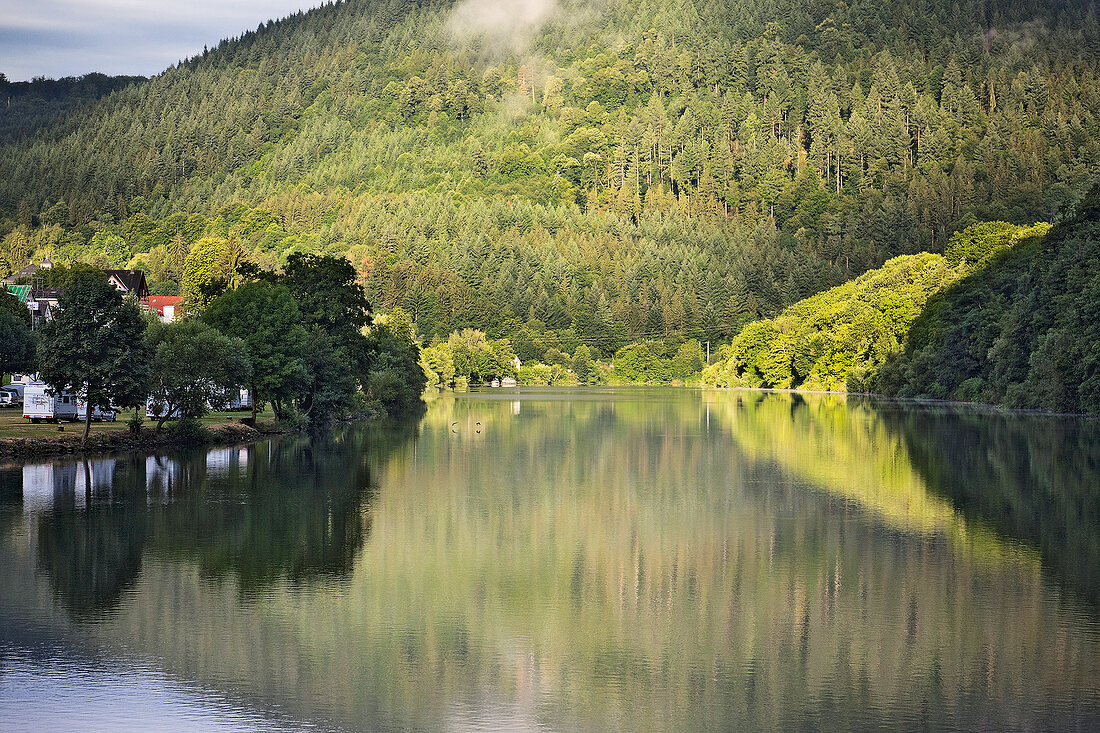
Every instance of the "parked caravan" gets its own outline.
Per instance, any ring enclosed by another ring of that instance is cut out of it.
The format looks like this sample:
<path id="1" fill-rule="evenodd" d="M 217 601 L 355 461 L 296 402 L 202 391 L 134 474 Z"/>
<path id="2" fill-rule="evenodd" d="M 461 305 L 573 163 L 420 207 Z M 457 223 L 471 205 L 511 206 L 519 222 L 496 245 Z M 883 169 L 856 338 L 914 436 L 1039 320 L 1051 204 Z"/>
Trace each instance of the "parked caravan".
<path id="1" fill-rule="evenodd" d="M 97 406 L 93 408 L 92 417 L 92 421 L 107 421 L 114 422 L 116 419 L 116 411 L 112 409 L 104 409 Z M 82 397 L 78 397 L 76 401 L 77 407 L 77 418 L 83 421 L 86 417 L 86 402 Z"/>
<path id="2" fill-rule="evenodd" d="M 74 395 L 67 393 L 59 392 L 51 395 L 51 388 L 43 382 L 28 384 L 24 391 L 23 417 L 30 419 L 36 423 L 42 420 L 77 420 L 77 401 Z"/>
<path id="3" fill-rule="evenodd" d="M 251 409 L 252 403 L 251 394 L 249 390 L 242 388 L 234 388 L 226 390 L 216 398 L 208 402 L 207 407 L 212 411 L 231 411 Z"/>
<path id="4" fill-rule="evenodd" d="M 16 402 L 22 402 L 26 384 L 22 382 L 14 381 L 13 382 L 3 385 L 3 390 L 15 393 L 17 397 Z"/>
<path id="5" fill-rule="evenodd" d="M 168 406 L 163 399 L 157 396 L 151 396 L 147 399 L 146 406 L 146 418 L 158 420 L 164 418 L 176 420 L 183 417 L 182 411 L 178 408 L 168 411 Z"/>

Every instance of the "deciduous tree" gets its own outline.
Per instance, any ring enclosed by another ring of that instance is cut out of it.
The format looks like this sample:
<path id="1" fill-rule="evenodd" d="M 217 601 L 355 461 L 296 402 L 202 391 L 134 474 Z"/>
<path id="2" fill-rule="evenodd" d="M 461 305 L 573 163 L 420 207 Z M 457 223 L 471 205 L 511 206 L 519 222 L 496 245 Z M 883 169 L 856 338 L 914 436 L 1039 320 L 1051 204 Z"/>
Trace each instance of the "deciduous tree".
<path id="1" fill-rule="evenodd" d="M 58 316 L 42 329 L 38 353 L 38 365 L 42 378 L 56 390 L 77 392 L 87 405 L 82 443 L 87 441 L 93 408 L 130 407 L 141 403 L 146 397 L 150 378 L 151 350 L 144 337 L 145 321 L 136 303 L 125 298 L 101 276 L 86 274 L 75 279 L 60 298 Z"/>
<path id="2" fill-rule="evenodd" d="M 283 418 L 288 403 L 302 394 L 308 376 L 304 353 L 309 338 L 296 302 L 285 286 L 260 281 L 247 283 L 235 290 L 225 293 L 212 303 L 203 315 L 203 320 L 227 336 L 240 339 L 246 344 L 252 368 L 251 385 L 253 396 L 253 421 L 255 417 L 257 401 L 271 401 L 277 418 Z"/>
<path id="3" fill-rule="evenodd" d="M 248 357 L 248 348 L 242 340 L 225 336 L 213 327 L 194 318 L 166 324 L 157 321 L 149 325 L 147 335 L 153 354 L 150 394 L 158 398 L 166 407 L 157 425 L 158 431 L 174 412 L 184 417 L 201 417 L 206 411 L 208 402 L 215 402 L 228 391 L 237 389 L 250 382 L 251 368 Z"/>

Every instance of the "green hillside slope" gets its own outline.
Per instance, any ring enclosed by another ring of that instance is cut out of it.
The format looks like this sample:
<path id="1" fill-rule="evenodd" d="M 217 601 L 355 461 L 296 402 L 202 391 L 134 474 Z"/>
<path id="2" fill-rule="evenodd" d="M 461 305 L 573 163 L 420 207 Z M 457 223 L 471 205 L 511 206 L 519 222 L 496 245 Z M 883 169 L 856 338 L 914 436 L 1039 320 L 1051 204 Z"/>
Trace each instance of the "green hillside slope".
<path id="1" fill-rule="evenodd" d="M 850 282 L 795 304 L 773 319 L 749 323 L 730 344 L 719 351 L 719 361 L 704 371 L 704 382 L 712 385 L 844 391 L 850 387 L 860 390 L 867 375 L 881 367 L 888 355 L 901 349 L 912 321 L 919 315 L 930 295 L 962 275 L 940 255 L 928 253 L 898 257 Z"/>
<path id="2" fill-rule="evenodd" d="M 728 341 L 743 325 L 903 254 L 940 250 L 953 231 L 978 219 L 1033 221 L 1061 210 L 1100 162 L 1100 29 L 1093 6 L 1081 2 L 1000 4 L 904 0 L 854 6 L 826 3 L 640 0 L 525 5 L 504 19 L 473 1 L 416 4 L 351 0 L 262 26 L 147 81 L 131 85 L 0 146 L 0 207 L 10 215 L 0 226 L 0 269 L 15 270 L 37 255 L 148 269 L 159 293 L 176 290 L 190 246 L 206 235 L 230 240 L 227 250 L 273 268 L 297 250 L 350 255 L 376 308 L 404 307 L 428 337 L 468 326 L 505 336 L 524 325 L 559 332 L 608 354 L 632 340 L 668 335 Z"/>
<path id="3" fill-rule="evenodd" d="M 1026 228 L 1002 222 L 988 222 L 969 227 L 951 237 L 944 256 L 930 253 L 898 257 L 850 282 L 794 304 L 774 319 L 750 322 L 729 345 L 720 349 L 718 361 L 704 372 L 704 382 L 712 385 L 836 391 L 853 390 L 864 391 L 879 384 L 880 371 L 889 361 L 893 376 L 902 368 L 898 360 L 900 353 L 946 328 L 965 333 L 973 314 L 948 313 L 943 303 L 959 291 L 968 291 L 991 276 L 983 270 L 1015 246 L 1027 250 L 1051 228 L 1045 223 Z M 923 353 L 921 363 L 927 375 L 939 375 L 960 368 L 953 353 Z M 984 297 L 966 301 L 980 308 L 989 307 Z"/>
<path id="4" fill-rule="evenodd" d="M 1095 265 L 1100 259 L 1100 187 L 1092 189 L 1078 205 L 1074 216 L 1053 228 L 1045 237 L 1026 240 L 1016 246 L 993 254 L 987 266 L 935 297 L 913 325 L 907 350 L 885 368 L 876 387 L 889 394 L 970 400 L 1063 412 L 1100 412 L 1100 276 Z"/>

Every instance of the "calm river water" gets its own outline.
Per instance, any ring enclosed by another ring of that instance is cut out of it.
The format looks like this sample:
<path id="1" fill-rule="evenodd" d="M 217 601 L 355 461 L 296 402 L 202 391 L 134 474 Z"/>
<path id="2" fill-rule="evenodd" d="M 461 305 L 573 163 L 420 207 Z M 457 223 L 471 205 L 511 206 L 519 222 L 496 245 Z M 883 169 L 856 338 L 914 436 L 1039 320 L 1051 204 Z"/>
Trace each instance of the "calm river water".
<path id="1" fill-rule="evenodd" d="M 325 439 L 288 438 L 232 449 L 0 468 L 0 730 L 700 730 L 819 729 L 1100 730 L 1100 426 L 1095 421 L 968 412 L 824 396 L 655 390 L 501 391 L 437 398 L 419 424 L 349 429 Z"/>

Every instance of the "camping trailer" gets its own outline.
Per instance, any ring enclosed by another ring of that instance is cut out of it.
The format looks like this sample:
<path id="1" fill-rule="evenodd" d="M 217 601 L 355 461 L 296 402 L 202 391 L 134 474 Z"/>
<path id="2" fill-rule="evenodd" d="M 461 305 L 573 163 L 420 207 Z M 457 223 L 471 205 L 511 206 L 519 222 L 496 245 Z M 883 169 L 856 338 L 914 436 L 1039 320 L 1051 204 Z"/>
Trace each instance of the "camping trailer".
<path id="1" fill-rule="evenodd" d="M 112 409 L 106 409 L 96 406 L 92 412 L 92 421 L 107 421 L 114 422 L 116 418 L 116 411 Z M 82 397 L 78 397 L 76 401 L 77 409 L 77 418 L 83 421 L 86 417 L 86 402 Z"/>
<path id="2" fill-rule="evenodd" d="M 27 385 L 24 391 L 23 417 L 31 420 L 36 423 L 42 420 L 77 420 L 77 401 L 75 396 L 69 393 L 57 392 L 41 381 Z"/>
<path id="3" fill-rule="evenodd" d="M 236 409 L 252 409 L 252 393 L 242 387 L 231 387 L 227 390 L 222 390 L 221 393 L 207 401 L 207 408 L 211 412 L 230 412 Z"/>
<path id="4" fill-rule="evenodd" d="M 248 389 L 242 388 L 231 388 L 224 391 L 214 399 L 207 403 L 208 409 L 212 411 L 232 411 L 250 409 L 252 405 L 251 393 Z"/>

